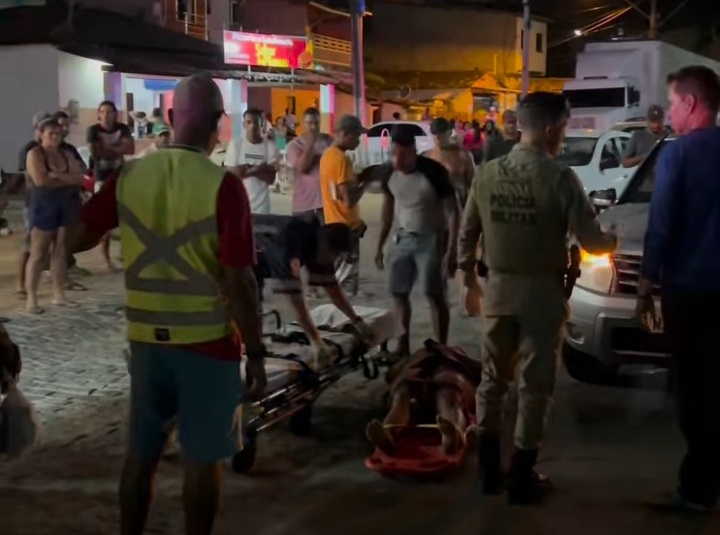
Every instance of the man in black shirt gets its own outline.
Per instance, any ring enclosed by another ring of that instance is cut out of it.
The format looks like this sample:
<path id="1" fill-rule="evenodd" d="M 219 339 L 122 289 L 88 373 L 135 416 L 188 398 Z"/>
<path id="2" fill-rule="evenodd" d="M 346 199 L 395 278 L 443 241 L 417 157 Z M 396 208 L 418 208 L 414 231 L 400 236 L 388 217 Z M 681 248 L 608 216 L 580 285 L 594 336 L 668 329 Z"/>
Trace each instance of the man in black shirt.
<path id="1" fill-rule="evenodd" d="M 264 214 L 253 214 L 253 229 L 257 246 L 260 252 L 258 260 L 259 269 L 257 274 L 259 286 L 263 287 L 263 279 L 269 279 L 272 292 L 287 296 L 294 310 L 297 321 L 307 335 L 314 351 L 316 362 L 327 364 L 333 353 L 323 341 L 309 313 L 300 276 L 300 271 L 303 267 L 309 272 L 308 285 L 324 288 L 332 303 L 349 318 L 362 337 L 367 338 L 373 336 L 369 328 L 355 312 L 345 292 L 339 284 L 335 275 L 335 262 L 341 255 L 349 252 L 352 248 L 353 236 L 350 227 L 342 223 L 322 225 L 315 219 Z"/>
<path id="2" fill-rule="evenodd" d="M 131 131 L 127 125 L 118 121 L 118 111 L 116 105 L 111 101 L 103 101 L 98 108 L 98 122 L 88 128 L 86 139 L 91 151 L 90 167 L 94 173 L 95 187 L 97 191 L 106 178 L 119 171 L 124 161 L 125 156 L 133 155 L 135 151 L 135 146 Z M 121 270 L 112 261 L 110 257 L 110 234 L 101 241 L 102 253 L 109 270 L 114 272 Z"/>
<path id="3" fill-rule="evenodd" d="M 508 110 L 503 113 L 503 119 L 502 132 L 499 136 L 497 132 L 488 134 L 484 149 L 484 156 L 483 161 L 486 163 L 505 155 L 509 154 L 510 150 L 518 143 L 520 139 L 517 116 L 514 111 Z"/>

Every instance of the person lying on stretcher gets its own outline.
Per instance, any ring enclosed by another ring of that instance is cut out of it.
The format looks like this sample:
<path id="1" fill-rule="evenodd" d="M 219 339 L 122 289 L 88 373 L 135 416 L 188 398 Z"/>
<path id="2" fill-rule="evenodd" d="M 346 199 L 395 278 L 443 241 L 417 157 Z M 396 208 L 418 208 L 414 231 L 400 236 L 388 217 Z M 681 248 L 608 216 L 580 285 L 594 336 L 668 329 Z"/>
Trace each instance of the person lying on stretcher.
<path id="1" fill-rule="evenodd" d="M 336 358 L 335 352 L 322 339 L 319 332 L 310 315 L 304 294 L 300 274 L 302 267 L 308 271 L 308 285 L 324 288 L 333 305 L 349 318 L 363 341 L 372 342 L 373 331 L 354 310 L 346 294 L 336 280 L 334 264 L 343 254 L 349 254 L 352 248 L 353 236 L 350 227 L 341 223 L 322 225 L 315 219 L 311 220 L 299 217 L 255 214 L 253 218 L 255 239 L 259 250 L 257 278 L 261 279 L 268 278 L 272 293 L 286 295 L 294 311 L 298 323 L 307 335 L 312 347 L 317 368 L 331 364 Z"/>
<path id="2" fill-rule="evenodd" d="M 429 339 L 424 348 L 414 353 L 395 373 L 395 378 L 390 387 L 390 409 L 384 421 L 372 420 L 366 428 L 366 436 L 374 446 L 390 456 L 394 453 L 396 430 L 426 423 L 436 423 L 442 436 L 442 446 L 446 454 L 456 453 L 465 444 L 465 433 L 475 416 L 475 392 L 481 381 L 481 364 L 472 359 L 460 348 L 442 346 Z"/>

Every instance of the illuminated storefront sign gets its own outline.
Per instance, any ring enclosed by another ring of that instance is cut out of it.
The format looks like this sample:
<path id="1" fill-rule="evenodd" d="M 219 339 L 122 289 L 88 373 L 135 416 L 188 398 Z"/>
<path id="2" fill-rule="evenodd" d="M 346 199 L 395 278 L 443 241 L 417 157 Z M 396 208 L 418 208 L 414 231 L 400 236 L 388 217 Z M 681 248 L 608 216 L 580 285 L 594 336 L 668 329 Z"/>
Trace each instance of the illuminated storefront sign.
<path id="1" fill-rule="evenodd" d="M 224 59 L 226 64 L 269 67 L 297 68 L 302 69 L 312 69 L 314 65 L 313 45 L 311 40 L 301 37 L 261 34 L 244 32 L 224 31 Z"/>

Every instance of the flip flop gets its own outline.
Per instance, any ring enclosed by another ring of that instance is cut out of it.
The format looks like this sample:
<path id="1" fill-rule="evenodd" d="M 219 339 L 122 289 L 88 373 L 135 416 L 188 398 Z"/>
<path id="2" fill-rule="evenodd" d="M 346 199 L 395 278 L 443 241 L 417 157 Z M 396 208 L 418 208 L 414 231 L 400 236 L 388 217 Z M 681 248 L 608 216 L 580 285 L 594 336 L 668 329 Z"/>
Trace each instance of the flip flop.
<path id="1" fill-rule="evenodd" d="M 72 291 L 87 291 L 87 287 L 73 280 L 69 280 L 69 281 L 65 283 L 64 288 L 65 290 Z"/>
<path id="2" fill-rule="evenodd" d="M 59 301 L 53 300 L 52 303 L 55 306 L 63 307 L 68 308 L 78 308 L 79 304 L 72 301 Z"/>

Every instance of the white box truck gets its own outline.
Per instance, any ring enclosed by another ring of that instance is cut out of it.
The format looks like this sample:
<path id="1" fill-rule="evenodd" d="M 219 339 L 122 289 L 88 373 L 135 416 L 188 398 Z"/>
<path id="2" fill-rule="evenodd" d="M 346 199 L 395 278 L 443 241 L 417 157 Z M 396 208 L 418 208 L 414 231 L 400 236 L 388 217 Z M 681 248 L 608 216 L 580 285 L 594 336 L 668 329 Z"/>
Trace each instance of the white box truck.
<path id="1" fill-rule="evenodd" d="M 569 128 L 608 130 L 618 123 L 645 117 L 648 107 L 655 104 L 667 107 L 667 75 L 685 66 L 694 65 L 705 65 L 720 73 L 720 62 L 658 40 L 614 40 L 612 41 L 587 43 L 584 50 L 577 55 L 575 79 L 565 82 L 563 92 L 572 107 L 572 115 Z"/>

